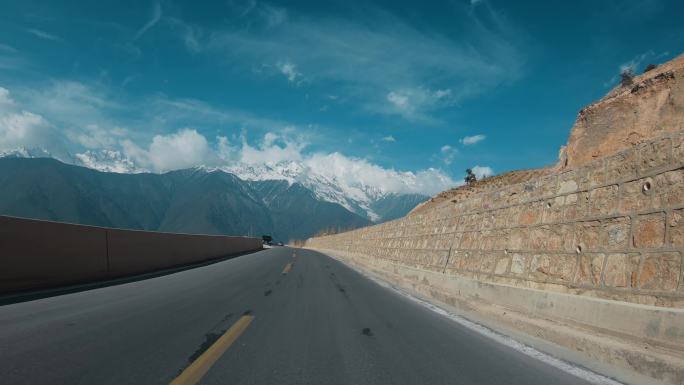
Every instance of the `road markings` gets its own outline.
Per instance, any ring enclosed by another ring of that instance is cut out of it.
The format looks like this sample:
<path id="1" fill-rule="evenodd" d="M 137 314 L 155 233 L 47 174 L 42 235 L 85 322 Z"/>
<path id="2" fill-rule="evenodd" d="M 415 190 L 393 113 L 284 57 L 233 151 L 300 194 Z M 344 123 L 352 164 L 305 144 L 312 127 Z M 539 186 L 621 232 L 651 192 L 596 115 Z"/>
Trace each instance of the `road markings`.
<path id="1" fill-rule="evenodd" d="M 282 272 L 283 275 L 287 274 L 290 271 L 292 267 L 292 263 L 288 263 L 285 267 L 283 271 Z"/>
<path id="2" fill-rule="evenodd" d="M 252 315 L 244 315 L 211 346 L 199 357 L 176 378 L 169 385 L 193 385 L 198 384 L 201 379 L 213 365 L 237 339 L 247 328 L 254 318 Z"/>

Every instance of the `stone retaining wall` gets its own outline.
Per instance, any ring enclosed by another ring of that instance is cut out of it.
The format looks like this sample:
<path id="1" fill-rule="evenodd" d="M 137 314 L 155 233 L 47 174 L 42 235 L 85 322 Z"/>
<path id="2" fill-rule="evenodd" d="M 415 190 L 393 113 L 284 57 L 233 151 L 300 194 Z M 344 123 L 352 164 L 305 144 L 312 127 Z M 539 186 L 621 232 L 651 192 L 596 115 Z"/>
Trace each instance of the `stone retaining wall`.
<path id="1" fill-rule="evenodd" d="M 680 130 L 575 168 L 474 195 L 464 200 L 443 202 L 430 208 L 394 221 L 343 233 L 309 239 L 306 247 L 335 250 L 415 268 L 488 282 L 666 307 L 684 308 L 684 281 L 682 269 L 682 254 L 684 249 L 684 131 Z"/>

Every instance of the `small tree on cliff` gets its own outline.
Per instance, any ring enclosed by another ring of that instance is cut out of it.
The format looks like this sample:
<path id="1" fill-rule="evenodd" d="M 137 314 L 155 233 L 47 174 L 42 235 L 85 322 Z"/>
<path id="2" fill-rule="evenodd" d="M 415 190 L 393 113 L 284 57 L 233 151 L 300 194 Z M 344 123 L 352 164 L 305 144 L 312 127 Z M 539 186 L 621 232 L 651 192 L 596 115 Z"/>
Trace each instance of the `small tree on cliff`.
<path id="1" fill-rule="evenodd" d="M 657 68 L 657 65 L 655 64 L 649 64 L 645 67 L 644 72 L 645 73 L 652 70 Z"/>
<path id="2" fill-rule="evenodd" d="M 472 170 L 473 169 L 468 168 L 467 170 L 466 168 L 466 175 L 464 179 L 464 180 L 468 186 L 469 185 L 476 181 L 477 181 L 476 177 Z"/>
<path id="3" fill-rule="evenodd" d="M 633 83 L 634 73 L 633 69 L 632 67 L 628 67 L 624 69 L 623 69 L 620 75 L 621 79 L 620 83 L 622 87 L 623 86 L 629 86 Z"/>

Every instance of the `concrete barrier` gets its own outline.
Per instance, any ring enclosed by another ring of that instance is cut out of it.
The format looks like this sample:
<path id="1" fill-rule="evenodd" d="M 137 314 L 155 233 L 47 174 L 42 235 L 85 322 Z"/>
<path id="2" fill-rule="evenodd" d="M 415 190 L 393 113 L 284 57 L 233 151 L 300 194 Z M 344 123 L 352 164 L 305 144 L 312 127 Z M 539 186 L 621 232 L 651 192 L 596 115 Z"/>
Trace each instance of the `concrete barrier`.
<path id="1" fill-rule="evenodd" d="M 227 256 L 261 249 L 263 243 L 258 238 L 179 234 L 115 229 L 20 218 L 0 216 L 0 293 L 4 293 L 88 282 L 137 274 L 198 263 Z"/>

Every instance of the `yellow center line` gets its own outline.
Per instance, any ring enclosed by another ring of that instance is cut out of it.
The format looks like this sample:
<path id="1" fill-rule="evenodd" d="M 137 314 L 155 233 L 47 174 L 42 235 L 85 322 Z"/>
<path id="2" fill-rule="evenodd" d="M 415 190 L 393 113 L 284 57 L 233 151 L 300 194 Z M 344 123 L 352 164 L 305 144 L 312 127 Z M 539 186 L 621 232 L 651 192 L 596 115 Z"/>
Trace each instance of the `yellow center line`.
<path id="1" fill-rule="evenodd" d="M 169 385 L 193 385 L 198 384 L 201 379 L 213 365 L 237 339 L 247 328 L 254 318 L 254 316 L 248 315 L 244 315 L 211 346 L 176 378 Z"/>
<path id="2" fill-rule="evenodd" d="M 292 263 L 288 263 L 285 267 L 283 271 L 282 272 L 283 275 L 288 273 L 291 269 L 292 267 Z"/>

